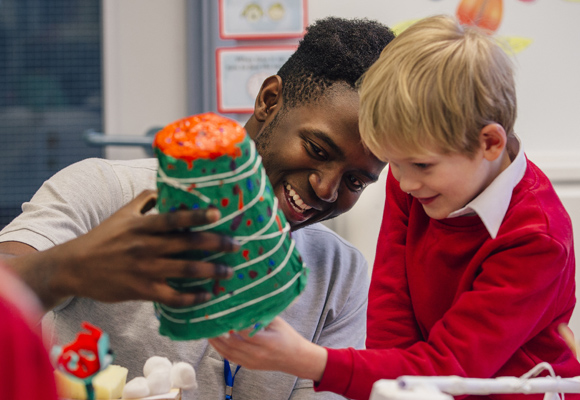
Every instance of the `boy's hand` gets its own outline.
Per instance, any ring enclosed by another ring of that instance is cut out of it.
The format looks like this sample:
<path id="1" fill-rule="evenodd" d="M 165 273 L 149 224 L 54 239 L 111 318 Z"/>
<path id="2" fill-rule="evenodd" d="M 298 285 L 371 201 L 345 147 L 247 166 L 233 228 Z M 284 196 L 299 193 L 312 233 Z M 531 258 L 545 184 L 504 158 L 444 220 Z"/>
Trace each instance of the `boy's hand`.
<path id="1" fill-rule="evenodd" d="M 302 378 L 320 382 L 327 362 L 327 352 L 324 348 L 306 340 L 287 323 L 278 316 L 263 330 L 258 332 L 252 337 L 248 336 L 252 329 L 229 334 L 229 337 L 220 337 L 209 339 L 209 343 L 225 358 L 249 369 L 281 371 Z"/>
<path id="2" fill-rule="evenodd" d="M 566 343 L 573 353 L 576 358 L 577 356 L 577 344 L 574 338 L 574 335 L 572 331 L 567 324 L 562 323 L 558 327 L 558 331 Z"/>
<path id="3" fill-rule="evenodd" d="M 226 279 L 232 276 L 232 269 L 227 266 L 198 261 L 175 259 L 175 254 L 190 250 L 224 251 L 229 252 L 237 251 L 240 247 L 231 238 L 209 232 L 189 232 L 188 227 L 204 225 L 219 220 L 219 210 L 180 210 L 172 213 L 143 215 L 155 205 L 157 196 L 155 191 L 145 191 L 87 234 L 47 250 L 39 252 L 21 243 L 9 242 L 0 244 L 0 252 L 17 256 L 6 260 L 38 295 L 46 308 L 51 308 L 64 298 L 71 295 L 86 297 L 105 302 L 112 302 L 128 300 L 147 300 L 160 302 L 176 307 L 203 302 L 210 299 L 211 295 L 205 292 L 191 293 L 180 293 L 166 284 L 166 278 L 207 278 Z"/>

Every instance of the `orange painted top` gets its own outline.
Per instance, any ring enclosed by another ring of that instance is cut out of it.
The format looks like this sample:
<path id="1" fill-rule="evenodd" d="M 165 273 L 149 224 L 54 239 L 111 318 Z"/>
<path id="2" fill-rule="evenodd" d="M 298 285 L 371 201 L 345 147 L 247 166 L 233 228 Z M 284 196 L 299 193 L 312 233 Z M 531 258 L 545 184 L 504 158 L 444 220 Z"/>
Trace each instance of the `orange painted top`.
<path id="1" fill-rule="evenodd" d="M 183 118 L 168 125 L 156 134 L 153 146 L 158 148 L 165 154 L 187 162 L 191 169 L 193 161 L 197 159 L 214 159 L 223 155 L 227 155 L 234 158 L 241 155 L 241 149 L 235 145 L 243 141 L 246 133 L 245 129 L 234 120 L 209 112 Z"/>

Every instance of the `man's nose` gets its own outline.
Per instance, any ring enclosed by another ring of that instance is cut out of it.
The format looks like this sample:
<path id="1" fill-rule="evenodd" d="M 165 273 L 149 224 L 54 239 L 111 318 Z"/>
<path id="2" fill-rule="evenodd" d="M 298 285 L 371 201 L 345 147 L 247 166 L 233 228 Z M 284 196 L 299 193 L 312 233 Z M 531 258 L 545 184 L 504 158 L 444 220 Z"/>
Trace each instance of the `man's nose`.
<path id="1" fill-rule="evenodd" d="M 336 201 L 338 197 L 338 191 L 340 186 L 341 180 L 341 175 L 337 173 L 331 171 L 329 172 L 315 172 L 311 173 L 309 177 L 309 181 L 317 196 L 322 200 L 329 203 L 332 203 Z"/>

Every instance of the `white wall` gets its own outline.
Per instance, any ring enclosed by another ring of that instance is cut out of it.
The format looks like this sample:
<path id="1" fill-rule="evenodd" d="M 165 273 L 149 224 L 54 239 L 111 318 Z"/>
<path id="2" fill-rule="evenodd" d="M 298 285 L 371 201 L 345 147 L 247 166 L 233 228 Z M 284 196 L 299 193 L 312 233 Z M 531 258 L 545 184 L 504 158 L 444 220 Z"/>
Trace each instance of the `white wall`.
<path id="1" fill-rule="evenodd" d="M 580 147 L 580 25 L 580 3 L 562 0 L 536 1 L 503 0 L 503 19 L 496 35 L 503 38 L 522 38 L 531 39 L 532 43 L 522 51 L 516 54 L 519 112 L 516 130 L 524 140 L 526 150 L 550 153 L 561 153 L 565 157 L 577 158 Z M 454 14 L 461 0 L 359 0 L 355 1 L 311 0 L 309 4 L 309 21 L 331 15 L 346 17 L 364 17 L 374 19 L 393 27 L 400 23 L 439 13 Z"/>
<path id="2" fill-rule="evenodd" d="M 135 135 L 142 136 L 153 127 L 161 127 L 186 115 L 187 100 L 185 0 L 103 0 L 103 15 L 104 33 L 103 62 L 105 133 L 113 135 Z M 141 158 L 146 156 L 142 148 L 108 147 L 107 157 L 113 159 Z"/>

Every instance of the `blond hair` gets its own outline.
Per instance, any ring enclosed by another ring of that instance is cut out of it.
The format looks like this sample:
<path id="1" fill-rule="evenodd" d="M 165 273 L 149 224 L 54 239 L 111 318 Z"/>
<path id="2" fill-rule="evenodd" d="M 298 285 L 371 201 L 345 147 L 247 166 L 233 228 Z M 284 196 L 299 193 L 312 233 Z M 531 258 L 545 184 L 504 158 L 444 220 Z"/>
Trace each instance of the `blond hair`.
<path id="1" fill-rule="evenodd" d="M 483 31 L 475 27 L 461 25 L 450 16 L 435 16 L 421 20 L 405 30 L 383 50 L 380 57 L 362 77 L 360 92 L 361 99 L 360 120 L 361 136 L 366 145 L 380 158 L 383 146 L 424 154 L 426 147 L 445 153 L 461 153 L 472 156 L 479 147 L 479 132 L 486 124 L 497 123 L 503 127 L 508 135 L 512 135 L 517 112 L 515 88 L 511 60 L 496 41 Z"/>

